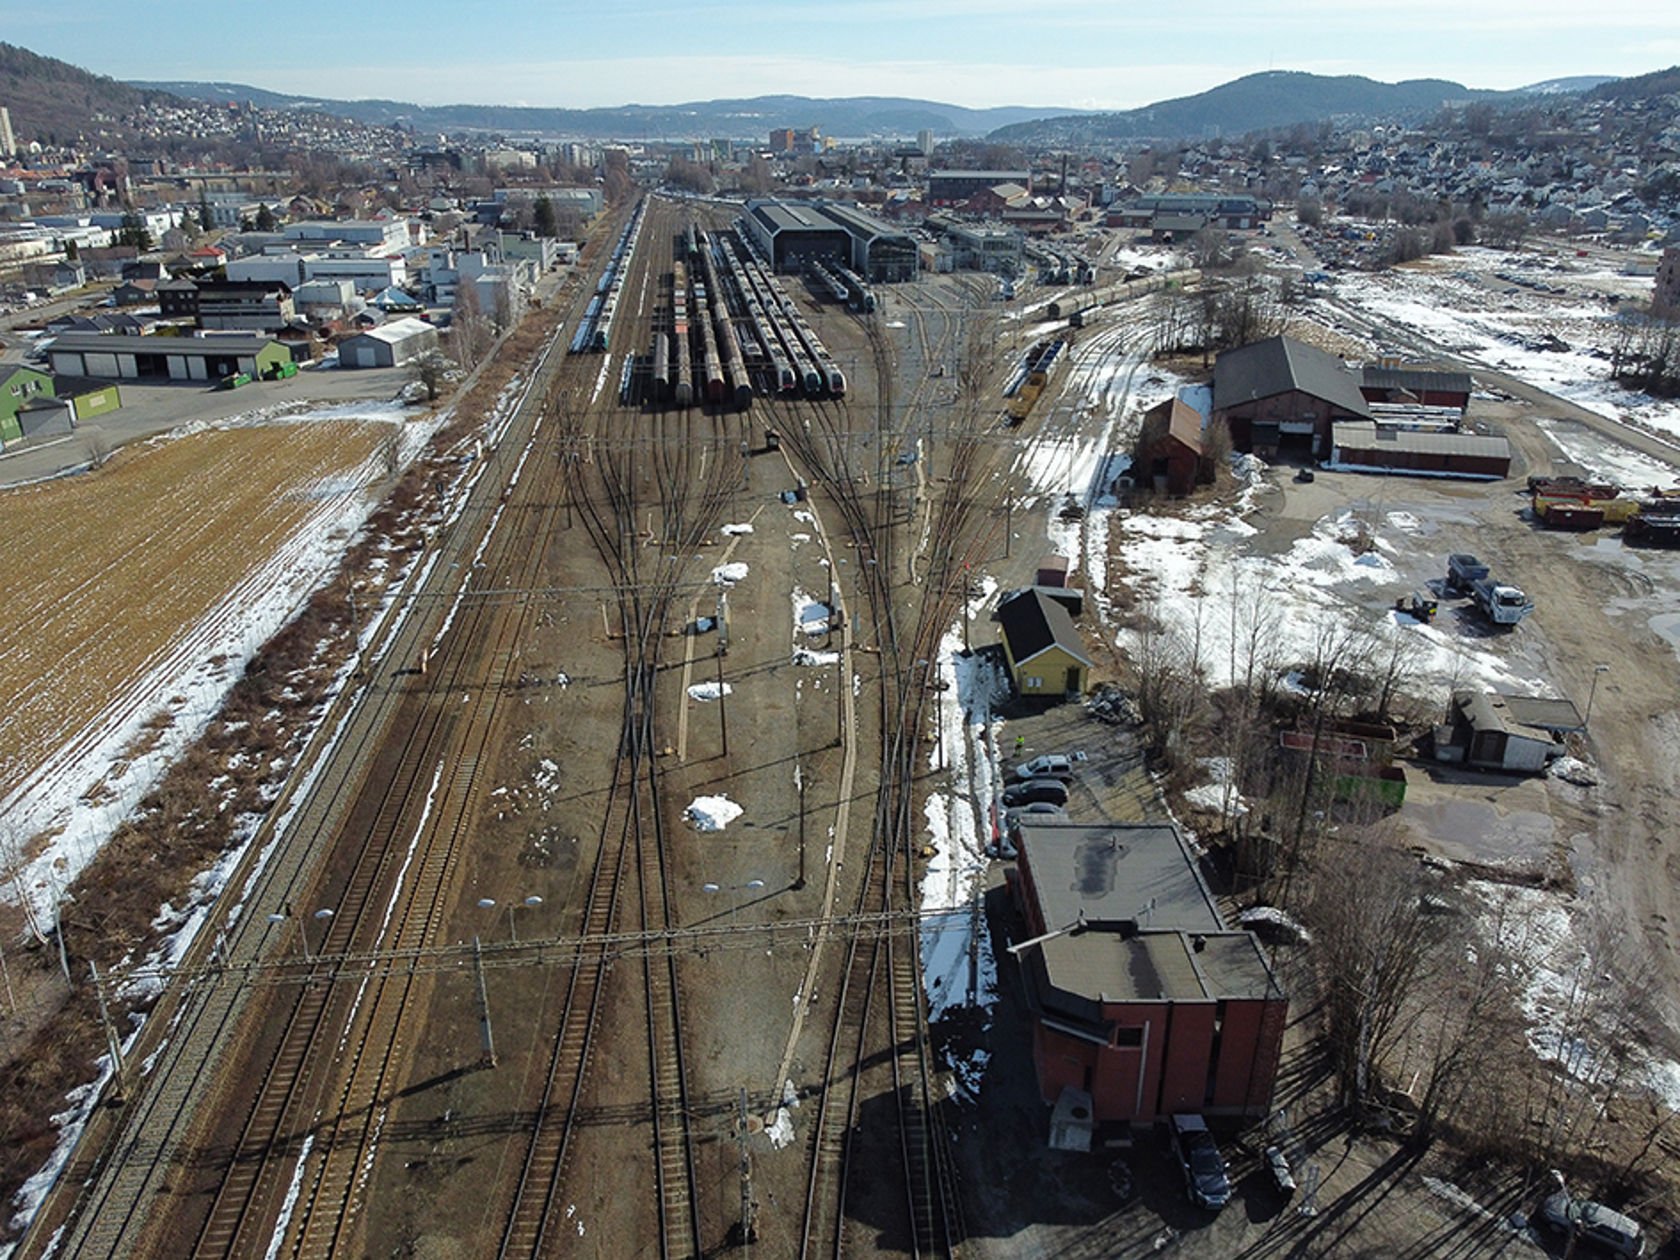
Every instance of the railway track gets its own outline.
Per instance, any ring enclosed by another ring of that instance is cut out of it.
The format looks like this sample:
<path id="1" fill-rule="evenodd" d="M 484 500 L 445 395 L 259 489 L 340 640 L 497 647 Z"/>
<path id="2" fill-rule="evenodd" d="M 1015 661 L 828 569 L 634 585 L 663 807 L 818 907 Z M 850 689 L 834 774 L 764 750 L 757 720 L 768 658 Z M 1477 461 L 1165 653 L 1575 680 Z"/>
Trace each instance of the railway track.
<path id="1" fill-rule="evenodd" d="M 292 944 L 283 938 L 298 925 L 267 923 L 262 914 L 248 913 L 231 922 L 218 948 L 226 967 L 166 998 L 158 1013 L 167 1013 L 168 1037 L 152 1060 L 152 1074 L 130 1106 L 127 1122 L 108 1149 L 83 1157 L 86 1182 L 56 1240 L 71 1254 L 93 1256 L 145 1254 L 148 1244 L 168 1255 L 232 1253 L 242 1249 L 262 1215 L 254 1204 L 278 1184 L 281 1166 L 314 1138 L 283 1123 L 301 1097 L 324 1086 L 313 1070 L 317 1057 L 298 1048 L 320 1044 L 341 986 L 325 983 L 293 993 L 290 1024 L 301 1032 L 281 1039 L 287 1050 L 260 1072 L 272 1085 L 253 1106 L 227 1166 L 228 1186 L 211 1185 L 203 1201 L 221 1198 L 190 1245 L 183 1242 L 179 1217 L 164 1222 L 153 1201 L 178 1179 L 198 1184 L 227 1152 L 209 1151 L 191 1133 L 206 1122 L 200 1106 L 214 1078 L 201 1065 L 230 1059 L 253 1034 L 247 1016 L 249 990 L 230 979 Z M 332 755 L 305 782 L 296 806 L 295 826 L 312 834 L 336 834 L 349 817 L 361 768 L 353 750 L 393 724 L 404 707 L 415 703 L 415 687 L 400 679 L 363 688 L 337 723 Z M 325 848 L 297 843 L 282 844 L 260 873 L 244 872 L 231 886 L 246 887 L 251 906 L 316 904 L 306 896 Z M 326 977 L 366 915 L 367 894 L 351 889 L 319 951 L 301 965 Z M 551 336 L 531 370 L 531 385 L 508 423 L 506 441 L 517 447 L 536 431 L 538 384 L 555 369 Z M 390 622 L 385 659 L 413 660 L 432 631 L 428 618 L 407 617 Z M 392 794 L 424 777 L 429 764 L 424 741 L 411 741 L 390 776 Z M 371 887 L 375 873 L 390 863 L 368 847 L 355 862 L 357 887 Z M 439 540 L 439 555 L 467 555 L 474 542 L 468 531 L 458 531 Z M 501 466 L 494 457 L 472 492 L 481 501 L 491 501 Z M 415 582 L 447 571 L 442 562 L 432 569 L 417 565 Z M 384 800 L 374 816 L 389 824 Z M 435 741 L 441 730 L 433 725 L 426 736 Z M 463 520 L 485 520 L 470 511 Z"/>
<path id="2" fill-rule="evenodd" d="M 654 933 L 673 931 L 681 922 L 672 889 L 667 816 L 656 760 L 657 686 L 661 647 L 684 571 L 666 556 L 691 557 L 716 525 L 733 489 L 729 458 L 739 446 L 741 421 L 692 407 L 647 414 L 620 407 L 609 408 L 593 433 L 574 415 L 562 440 L 590 455 L 565 461 L 568 494 L 614 584 L 623 659 L 624 694 L 618 752 L 583 910 L 586 931 Z M 589 1068 L 601 1029 L 601 1013 L 614 992 L 607 965 L 598 958 L 571 967 L 538 1108 L 496 1254 L 501 1257 L 546 1255 L 557 1251 L 557 1207 L 578 1147 L 591 1087 Z M 653 1209 L 660 1256 L 687 1258 L 709 1251 L 697 1177 L 695 1117 L 683 1036 L 684 994 L 676 952 L 644 952 L 639 959 L 637 1004 L 644 1016 Z M 616 433 L 652 425 L 655 439 L 649 444 L 613 442 Z M 649 212 L 652 240 L 668 239 L 661 212 Z M 645 487 L 651 481 L 654 494 L 646 535 L 641 529 Z"/>
<path id="3" fill-rule="evenodd" d="M 963 1234 L 960 1194 L 948 1156 L 926 1023 L 916 939 L 898 941 L 848 934 L 812 1125 L 798 1255 L 843 1257 L 847 1252 L 846 1213 L 852 1170 L 859 1158 L 861 1106 L 874 1091 L 868 1076 L 883 1051 L 896 1108 L 895 1163 L 900 1171 L 905 1219 L 913 1255 L 953 1255 Z M 957 544 L 971 528 L 972 498 L 964 486 L 978 458 L 978 445 L 960 435 L 952 445 L 951 473 L 930 509 L 928 582 L 923 586 L 909 634 L 901 634 L 888 562 L 867 565 L 867 557 L 891 551 L 892 507 L 878 470 L 873 508 L 866 503 L 853 468 L 845 409 L 829 402 L 817 408 L 815 425 L 791 415 L 786 427 L 801 458 L 827 489 L 865 563 L 865 591 L 881 649 L 880 695 L 882 742 L 874 826 L 854 912 L 895 913 L 916 905 L 912 853 L 916 763 L 929 702 L 927 667 L 964 594 Z M 880 380 L 891 382 L 891 354 L 878 323 L 865 323 Z M 891 392 L 884 386 L 876 412 L 876 449 L 884 450 L 895 426 Z M 923 383 L 914 392 L 903 423 L 913 427 Z M 947 320 L 938 351 L 942 353 L 956 325 Z"/>

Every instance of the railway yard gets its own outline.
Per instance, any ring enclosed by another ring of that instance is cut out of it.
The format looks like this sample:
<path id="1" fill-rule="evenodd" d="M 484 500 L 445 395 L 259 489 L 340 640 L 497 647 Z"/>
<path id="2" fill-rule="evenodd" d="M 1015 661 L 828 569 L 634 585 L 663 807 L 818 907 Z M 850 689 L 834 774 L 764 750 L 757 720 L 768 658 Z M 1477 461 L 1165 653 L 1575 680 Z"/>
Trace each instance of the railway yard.
<path id="1" fill-rule="evenodd" d="M 1047 549 L 1069 556 L 1089 588 L 1095 678 L 1122 679 L 1139 599 L 1187 608 L 1231 564 L 1267 565 L 1350 508 L 1375 523 L 1394 585 L 1415 585 L 1467 537 L 1543 592 L 1546 639 L 1446 647 L 1424 684 L 1451 685 L 1471 663 L 1634 709 L 1660 740 L 1599 731 L 1602 788 L 1525 787 L 1523 824 L 1542 828 L 1532 865 L 1614 890 L 1665 979 L 1680 979 L 1667 890 L 1640 886 L 1629 848 L 1680 869 L 1658 832 L 1675 708 L 1672 657 L 1647 599 L 1680 578 L 1667 555 L 1608 559 L 1591 543 L 1552 568 L 1553 540 L 1516 523 L 1507 490 L 1392 480 L 1257 478 L 1240 509 L 1254 522 L 1151 574 L 1148 559 L 1222 528 L 1194 511 L 1163 524 L 1108 497 L 1141 413 L 1181 382 L 1149 361 L 1147 318 L 1126 311 L 1157 282 L 1117 281 L 1069 322 L 1045 300 L 1005 315 L 990 277 L 938 276 L 876 290 L 844 267 L 776 277 L 733 232 L 724 207 L 647 195 L 597 228 L 591 269 L 544 315 L 554 323 L 457 472 L 413 562 L 363 639 L 356 669 L 130 1049 L 125 1096 L 97 1109 L 15 1256 L 379 1256 L 1024 1255 L 1379 1255 L 1523 1253 L 1527 1240 L 1413 1180 L 1381 1208 L 1346 1216 L 1335 1206 L 1412 1172 L 1383 1151 L 1302 1127 L 1298 1157 L 1323 1168 L 1324 1233 L 1256 1193 L 1205 1230 L 1140 1152 L 1140 1197 L 1116 1201 L 1105 1160 L 1048 1153 L 1012 960 L 1000 862 L 988 861 L 990 788 L 1005 723 L 958 649 L 991 645 L 990 594 L 1025 581 Z M 1128 736 L 1069 707 L 1006 720 L 1017 750 L 1089 749 L 1090 810 L 1115 822 L 1165 818 L 1168 805 Z M 1533 400 L 1507 395 L 1475 409 L 1510 436 L 1522 471 L 1590 467 L 1614 438 L 1611 421 L 1566 412 L 1538 427 Z M 1453 785 L 1426 784 L 1415 840 L 1452 857 Z M 1637 815 L 1644 830 L 1596 843 L 1595 810 Z M 1661 476 L 1680 456 L 1645 432 L 1642 471 Z M 1566 614 L 1616 602 L 1605 641 Z M 1279 1104 L 1312 1109 L 1304 1068 Z M 1652 1061 L 1680 1061 L 1680 1048 L 1653 1034 Z M 954 943 L 958 961 L 934 983 L 932 961 Z M 1469 787 L 1490 818 L 1516 812 Z M 1365 586 L 1336 606 L 1382 605 Z M 1306 1060 L 1295 1028 L 1286 1063 Z"/>

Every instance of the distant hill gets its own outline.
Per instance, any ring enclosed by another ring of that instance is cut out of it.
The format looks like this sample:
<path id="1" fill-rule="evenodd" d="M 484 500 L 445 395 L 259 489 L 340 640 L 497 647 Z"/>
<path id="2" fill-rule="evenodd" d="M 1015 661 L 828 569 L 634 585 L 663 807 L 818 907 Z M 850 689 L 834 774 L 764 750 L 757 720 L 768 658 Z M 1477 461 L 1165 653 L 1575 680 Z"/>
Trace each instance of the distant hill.
<path id="1" fill-rule="evenodd" d="M 820 99 L 789 95 L 693 102 L 671 105 L 626 105 L 606 108 L 574 109 L 467 104 L 428 106 L 388 100 L 341 100 L 291 95 L 235 83 L 178 81 L 134 84 L 138 87 L 211 102 L 246 101 L 268 108 L 312 109 L 374 125 L 402 124 L 420 132 L 478 131 L 520 135 L 541 134 L 590 139 L 701 139 L 713 136 L 764 140 L 773 128 L 819 126 L 824 134 L 842 138 L 911 137 L 925 127 L 941 138 L 978 136 L 1004 125 L 1066 112 L 1052 107 L 1003 107 L 976 109 L 912 98 L 858 97 Z"/>
<path id="2" fill-rule="evenodd" d="M 1106 141 L 1145 139 L 1192 139 L 1215 135 L 1230 136 L 1334 118 L 1395 118 L 1424 117 L 1446 104 L 1498 97 L 1501 93 L 1471 89 L 1459 83 L 1442 80 L 1412 80 L 1390 84 L 1359 76 L 1325 76 L 1293 71 L 1269 71 L 1246 76 L 1192 96 L 1177 98 L 1127 111 L 1045 119 L 1002 127 L 989 137 L 997 143 L 1063 146 Z"/>
<path id="3" fill-rule="evenodd" d="M 1515 90 L 1518 95 L 1556 95 L 1578 93 L 1583 93 L 1607 83 L 1617 82 L 1616 76 L 1592 75 L 1583 75 L 1551 79 L 1526 86 Z"/>
<path id="4" fill-rule="evenodd" d="M 1680 65 L 1638 76 L 1612 80 L 1591 89 L 1587 94 L 1591 98 L 1627 102 L 1680 93 Z"/>
<path id="5" fill-rule="evenodd" d="M 121 133 L 115 119 L 167 94 L 130 85 L 6 43 L 0 43 L 0 103 L 9 109 L 14 133 L 20 141 L 72 142 L 80 138 L 112 137 Z"/>

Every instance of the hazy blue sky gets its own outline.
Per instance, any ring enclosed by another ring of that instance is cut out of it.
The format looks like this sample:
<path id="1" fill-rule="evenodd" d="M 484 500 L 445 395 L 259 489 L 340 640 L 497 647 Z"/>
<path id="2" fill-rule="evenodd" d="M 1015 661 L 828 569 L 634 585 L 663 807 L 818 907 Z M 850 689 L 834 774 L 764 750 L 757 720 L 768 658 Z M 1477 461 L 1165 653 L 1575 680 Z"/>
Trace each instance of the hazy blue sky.
<path id="1" fill-rule="evenodd" d="M 344 98 L 379 96 L 431 104 L 460 102 L 579 106 L 655 103 L 764 94 L 916 96 L 971 106 L 1015 104 L 1121 108 L 1200 91 L 1239 75 L 1269 68 L 1364 74 L 1382 80 L 1439 76 L 1477 87 L 1505 88 L 1572 74 L 1636 74 L 1680 62 L 1680 3 L 1670 0 L 1197 0 L 1189 5 L 1034 0 L 595 0 L 591 3 L 446 3 L 436 0 L 309 6 L 86 0 L 23 4 L 0 0 L 0 38 L 123 79 L 223 79 L 284 91 Z"/>

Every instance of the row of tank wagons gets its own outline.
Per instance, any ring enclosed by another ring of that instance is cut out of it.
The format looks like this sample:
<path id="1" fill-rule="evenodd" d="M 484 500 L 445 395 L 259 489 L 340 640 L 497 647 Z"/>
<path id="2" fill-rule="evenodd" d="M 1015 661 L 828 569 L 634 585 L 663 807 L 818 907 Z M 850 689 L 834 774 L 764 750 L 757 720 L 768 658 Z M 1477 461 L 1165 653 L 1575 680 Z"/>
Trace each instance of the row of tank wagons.
<path id="1" fill-rule="evenodd" d="M 723 270 L 731 278 L 743 305 L 743 341 L 750 337 L 760 343 L 774 390 L 782 395 L 801 392 L 810 397 L 844 395 L 847 384 L 843 371 L 762 260 L 743 244 L 743 234 L 737 233 L 734 241 L 720 235 L 717 243 Z"/>

